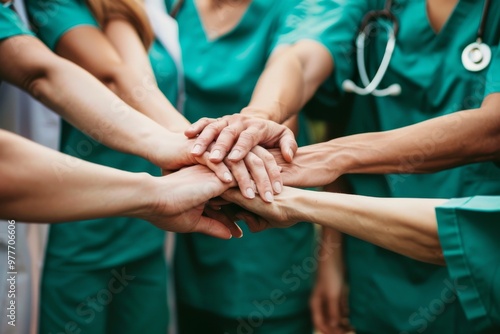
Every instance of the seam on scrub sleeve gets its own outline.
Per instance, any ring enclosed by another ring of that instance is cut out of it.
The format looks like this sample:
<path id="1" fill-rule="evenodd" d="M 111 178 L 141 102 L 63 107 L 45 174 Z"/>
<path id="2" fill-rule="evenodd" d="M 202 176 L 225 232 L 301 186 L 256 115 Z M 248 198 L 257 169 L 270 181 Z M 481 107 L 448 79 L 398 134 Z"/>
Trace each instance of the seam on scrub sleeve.
<path id="1" fill-rule="evenodd" d="M 459 218 L 457 212 L 466 204 L 473 199 L 471 198 L 465 199 L 454 199 L 435 209 L 438 223 L 438 234 L 450 277 L 461 284 L 465 284 L 467 288 L 463 291 L 454 291 L 459 299 L 468 319 L 476 324 L 475 326 L 482 328 L 491 326 L 491 322 L 488 317 L 488 313 L 483 302 L 476 285 L 471 271 L 470 266 L 464 251 L 464 244 L 461 234 Z"/>

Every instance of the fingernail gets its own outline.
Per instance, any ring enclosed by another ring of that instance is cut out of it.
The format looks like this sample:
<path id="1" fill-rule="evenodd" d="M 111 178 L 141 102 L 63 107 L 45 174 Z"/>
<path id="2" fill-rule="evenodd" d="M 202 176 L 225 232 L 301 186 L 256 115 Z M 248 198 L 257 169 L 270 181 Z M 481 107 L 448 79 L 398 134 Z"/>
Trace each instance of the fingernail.
<path id="1" fill-rule="evenodd" d="M 252 188 L 248 188 L 247 191 L 247 196 L 252 199 L 255 198 L 255 193 Z"/>
<path id="2" fill-rule="evenodd" d="M 221 155 L 221 154 L 220 150 L 214 150 L 210 155 L 210 159 L 219 159 Z"/>
<path id="3" fill-rule="evenodd" d="M 197 144 L 193 147 L 193 148 L 191 152 L 193 154 L 200 154 L 201 152 L 201 145 Z"/>
<path id="4" fill-rule="evenodd" d="M 277 193 L 281 193 L 282 189 L 281 183 L 277 181 L 274 184 L 274 189 Z"/>
<path id="5" fill-rule="evenodd" d="M 235 160 L 239 158 L 240 156 L 240 151 L 238 150 L 233 150 L 230 155 L 229 158 L 231 160 Z"/>
<path id="6" fill-rule="evenodd" d="M 265 197 L 268 202 L 273 202 L 274 200 L 272 193 L 268 191 L 268 192 L 265 193 Z"/>
<path id="7" fill-rule="evenodd" d="M 229 172 L 225 172 L 224 175 L 224 179 L 228 182 L 232 181 L 232 177 L 230 173 Z"/>

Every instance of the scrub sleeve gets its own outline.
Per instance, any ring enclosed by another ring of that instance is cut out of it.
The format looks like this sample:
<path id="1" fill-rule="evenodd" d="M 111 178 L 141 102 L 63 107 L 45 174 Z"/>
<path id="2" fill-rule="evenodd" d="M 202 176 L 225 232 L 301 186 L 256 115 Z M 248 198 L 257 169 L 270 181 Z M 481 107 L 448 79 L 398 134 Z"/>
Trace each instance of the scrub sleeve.
<path id="1" fill-rule="evenodd" d="M 447 23 L 437 35 L 428 23 L 425 1 L 394 0 L 393 12 L 401 24 L 392 59 L 380 87 L 384 88 L 396 82 L 402 86 L 401 96 L 389 97 L 360 96 L 341 92 L 343 80 L 350 79 L 361 85 L 356 63 L 355 41 L 362 19 L 367 12 L 384 8 L 385 0 L 309 1 L 310 8 L 301 28 L 302 34 L 324 45 L 334 57 L 335 71 L 328 84 L 332 86 L 331 104 L 336 105 L 346 97 L 352 99 L 346 134 L 352 134 L 392 130 L 465 109 L 479 108 L 486 93 L 498 90 L 498 64 L 495 56 L 489 69 L 476 73 L 468 72 L 461 63 L 462 50 L 476 39 L 484 2 L 465 0 L 459 2 Z M 434 302 L 451 281 L 446 268 L 419 262 L 351 237 L 345 237 L 346 264 L 350 289 L 350 320 L 358 333 L 420 333 L 425 331 L 447 334 L 468 334 L 473 332 L 471 322 L 466 319 L 463 308 L 457 300 L 446 303 L 442 309 Z M 491 162 L 474 164 L 433 174 L 419 175 L 403 174 L 406 170 L 426 157 L 438 143 L 430 139 L 421 143 L 412 161 L 401 161 L 402 175 L 349 175 L 355 194 L 379 197 L 453 198 L 480 195 L 500 195 L 500 170 Z M 500 38 L 500 3 L 492 2 L 487 18 L 484 40 L 496 55 Z M 387 40 L 386 34 L 376 34 L 365 47 L 367 72 L 371 75 L 375 73 L 383 56 Z M 459 131 L 460 123 L 467 120 L 457 118 L 441 131 Z M 342 112 L 346 110 L 332 109 L 329 113 Z"/>
<path id="2" fill-rule="evenodd" d="M 32 35 L 32 33 L 28 30 L 14 11 L 10 8 L 4 5 L 0 5 L 0 42 L 8 38 L 19 35 Z"/>
<path id="3" fill-rule="evenodd" d="M 177 236 L 175 268 L 180 325 L 209 326 L 210 319 L 219 319 L 225 328 L 232 328 L 229 332 L 237 330 L 238 319 L 242 319 L 255 331 L 273 333 L 272 321 L 290 317 L 289 328 L 307 328 L 303 333 L 311 331 L 308 303 L 316 263 L 313 252 L 314 230 L 310 224 L 299 224 L 287 230 L 271 230 L 253 235 L 245 225 L 240 224 L 245 234 L 242 239 L 223 241 L 203 235 L 185 234 Z M 269 56 L 277 45 L 285 42 L 279 38 L 294 28 L 295 21 L 287 19 L 291 6 L 299 1 L 282 0 L 278 1 L 254 0 L 236 28 L 215 40 L 207 39 L 196 8 L 192 0 L 187 0 L 177 16 L 178 21 L 186 82 L 186 98 L 184 114 L 192 123 L 202 117 L 216 118 L 236 113 L 248 105 L 256 84 Z M 192 327 L 181 328 L 181 333 L 193 333 Z M 167 7 L 171 9 L 172 2 L 167 2 Z M 304 144 L 306 139 L 299 139 Z"/>
<path id="4" fill-rule="evenodd" d="M 168 325 L 167 293 L 166 288 L 166 266 L 163 254 L 165 233 L 145 221 L 125 217 L 82 221 L 74 223 L 51 226 L 42 286 L 42 309 L 40 331 L 44 333 L 62 331 L 67 326 L 75 326 L 84 332 L 93 333 L 136 333 L 142 330 L 151 333 L 164 333 Z M 83 0 L 52 1 L 28 0 L 29 14 L 40 38 L 51 48 L 55 48 L 61 36 L 73 28 L 84 25 L 98 27 L 97 23 Z M 144 159 L 112 150 L 98 143 L 64 121 L 62 126 L 61 151 L 70 155 L 99 164 L 133 172 L 145 172 L 159 176 L 161 170 Z M 176 87 L 177 77 L 175 66 L 161 44 L 154 42 L 150 58 L 158 81 L 165 90 L 168 82 Z M 164 92 L 171 101 L 177 101 L 177 90 L 167 88 Z M 111 282 L 119 277 L 125 287 L 116 293 Z M 78 172 L 69 166 L 62 166 L 62 173 Z"/>
<path id="5" fill-rule="evenodd" d="M 455 292 L 458 297 L 467 317 L 474 324 L 474 333 L 500 333 L 500 327 L 500 196 L 479 196 L 469 198 L 453 199 L 436 209 L 439 236 L 448 271 L 457 288 Z"/>

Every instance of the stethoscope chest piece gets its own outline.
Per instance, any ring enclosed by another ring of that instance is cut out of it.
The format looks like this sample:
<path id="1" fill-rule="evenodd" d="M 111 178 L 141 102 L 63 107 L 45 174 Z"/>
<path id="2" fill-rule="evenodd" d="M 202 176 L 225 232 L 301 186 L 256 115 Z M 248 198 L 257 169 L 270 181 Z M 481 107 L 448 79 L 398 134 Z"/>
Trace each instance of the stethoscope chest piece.
<path id="1" fill-rule="evenodd" d="M 491 51 L 490 47 L 486 44 L 478 41 L 470 44 L 463 50 L 462 55 L 462 61 L 463 65 L 468 71 L 477 72 L 482 70 L 486 68 L 490 64 L 491 60 Z"/>

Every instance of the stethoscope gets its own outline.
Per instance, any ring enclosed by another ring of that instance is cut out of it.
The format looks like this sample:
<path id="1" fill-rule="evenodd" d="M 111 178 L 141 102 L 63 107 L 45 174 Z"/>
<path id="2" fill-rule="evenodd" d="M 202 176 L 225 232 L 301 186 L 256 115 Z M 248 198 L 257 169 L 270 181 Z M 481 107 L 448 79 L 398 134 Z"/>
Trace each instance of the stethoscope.
<path id="1" fill-rule="evenodd" d="M 388 68 L 396 43 L 396 39 L 399 29 L 399 23 L 395 15 L 391 13 L 392 0 L 386 0 L 385 6 L 383 10 L 375 11 L 371 11 L 365 15 L 362 21 L 356 41 L 357 59 L 357 65 L 361 81 L 364 87 L 359 87 L 351 80 L 345 80 L 342 85 L 345 92 L 355 93 L 359 95 L 390 96 L 397 96 L 401 94 L 401 86 L 398 84 L 393 84 L 386 88 L 382 89 L 378 88 Z M 479 27 L 477 33 L 476 41 L 466 46 L 462 53 L 461 59 L 462 63 L 466 70 L 473 72 L 477 72 L 486 68 L 491 63 L 491 50 L 489 46 L 483 42 L 483 35 L 489 8 L 491 0 L 485 0 L 485 3 Z M 373 30 L 383 26 L 388 35 L 388 40 L 382 61 L 375 75 L 371 81 L 368 77 L 366 69 L 364 55 L 366 40 Z M 376 25 L 378 19 L 382 18 L 387 19 L 392 22 L 392 26 L 387 23 Z"/>

